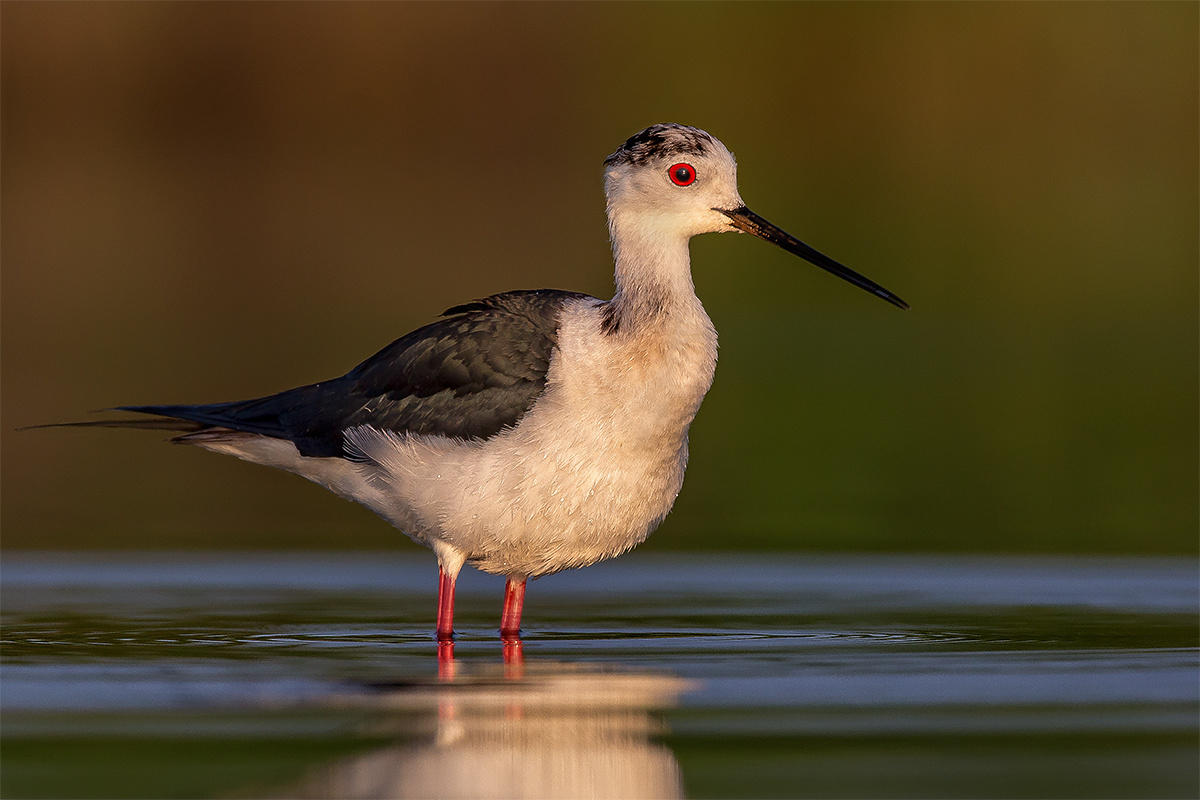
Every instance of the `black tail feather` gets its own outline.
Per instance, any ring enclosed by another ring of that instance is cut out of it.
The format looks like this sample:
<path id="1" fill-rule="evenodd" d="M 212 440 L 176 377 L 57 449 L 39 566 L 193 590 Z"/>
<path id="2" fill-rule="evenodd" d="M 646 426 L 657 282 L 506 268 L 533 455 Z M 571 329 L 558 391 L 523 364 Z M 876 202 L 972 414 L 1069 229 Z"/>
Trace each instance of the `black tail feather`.
<path id="1" fill-rule="evenodd" d="M 180 433 L 194 433 L 208 426 L 198 422 L 180 419 L 157 418 L 155 419 L 120 419 L 49 423 L 19 427 L 17 430 L 27 430 L 66 427 L 134 428 L 152 430 L 162 430 Z"/>
<path id="2" fill-rule="evenodd" d="M 152 415 L 152 418 L 107 419 L 43 424 L 23 427 L 17 430 L 64 427 L 130 428 L 167 431 L 180 434 L 172 440 L 188 443 L 190 437 L 196 437 L 192 442 L 200 441 L 203 434 L 210 432 L 224 438 L 237 431 L 245 435 L 262 435 L 287 438 L 279 423 L 277 412 L 269 402 L 275 397 L 240 402 L 194 405 L 123 406 L 101 410 L 110 412 L 126 411 Z"/>
<path id="3" fill-rule="evenodd" d="M 135 412 L 197 423 L 202 427 L 220 427 L 279 438 L 288 438 L 288 434 L 281 425 L 279 420 L 280 406 L 279 399 L 293 394 L 301 390 L 292 390 L 273 396 L 245 401 L 195 405 L 167 405 L 121 406 L 112 410 Z"/>

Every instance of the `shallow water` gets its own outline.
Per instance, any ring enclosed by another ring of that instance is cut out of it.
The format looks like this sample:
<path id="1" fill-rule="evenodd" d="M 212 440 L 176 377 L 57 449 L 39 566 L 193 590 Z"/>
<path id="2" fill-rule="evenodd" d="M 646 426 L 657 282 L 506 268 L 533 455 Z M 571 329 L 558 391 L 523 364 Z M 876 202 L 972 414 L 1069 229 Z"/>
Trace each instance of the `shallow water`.
<path id="1" fill-rule="evenodd" d="M 521 660 L 495 634 L 503 581 L 468 571 L 460 580 L 454 660 L 439 663 L 432 634 L 436 570 L 426 554 L 255 553 L 17 553 L 3 560 L 3 774 L 3 797 L 401 796 L 782 797 L 1195 797 L 1198 786 L 1197 562 L 1189 559 L 669 555 L 635 553 L 607 564 L 530 583 Z"/>

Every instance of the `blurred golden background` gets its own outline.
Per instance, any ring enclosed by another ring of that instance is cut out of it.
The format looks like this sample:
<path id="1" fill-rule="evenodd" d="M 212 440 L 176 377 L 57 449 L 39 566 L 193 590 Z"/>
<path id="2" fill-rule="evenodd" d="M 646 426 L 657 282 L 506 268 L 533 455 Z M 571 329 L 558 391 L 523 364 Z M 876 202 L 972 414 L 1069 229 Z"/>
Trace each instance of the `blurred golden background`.
<path id="1" fill-rule="evenodd" d="M 450 305 L 509 288 L 558 287 L 609 296 L 612 278 L 602 206 L 601 160 L 628 136 L 652 122 L 680 121 L 710 130 L 739 155 L 743 197 L 757 212 L 907 299 L 913 311 L 899 311 L 749 236 L 705 236 L 692 243 L 696 286 L 723 338 L 716 383 L 693 429 L 689 477 L 674 513 L 646 547 L 689 547 L 1096 552 L 1196 552 L 1197 515 L 1198 7 L 1195 3 L 899 4 L 568 4 L 2 3 L 3 546 L 8 547 L 411 547 L 372 515 L 292 476 L 205 453 L 162 447 L 161 435 L 107 430 L 13 430 L 124 403 L 208 402 L 256 396 L 334 376 Z"/>

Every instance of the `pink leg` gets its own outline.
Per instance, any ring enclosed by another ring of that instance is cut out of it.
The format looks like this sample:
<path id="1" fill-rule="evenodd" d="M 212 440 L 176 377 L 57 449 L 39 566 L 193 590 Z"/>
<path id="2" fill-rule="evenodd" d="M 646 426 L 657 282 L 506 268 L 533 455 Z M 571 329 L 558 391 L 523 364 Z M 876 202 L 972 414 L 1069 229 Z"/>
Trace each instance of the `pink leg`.
<path id="1" fill-rule="evenodd" d="M 515 638 L 519 637 L 526 581 L 523 577 L 519 582 L 509 578 L 506 584 L 503 610 L 500 630 L 502 639 Z"/>
<path id="2" fill-rule="evenodd" d="M 439 642 L 453 640 L 453 619 L 455 580 L 439 566 L 439 580 L 437 626 L 437 638 Z"/>

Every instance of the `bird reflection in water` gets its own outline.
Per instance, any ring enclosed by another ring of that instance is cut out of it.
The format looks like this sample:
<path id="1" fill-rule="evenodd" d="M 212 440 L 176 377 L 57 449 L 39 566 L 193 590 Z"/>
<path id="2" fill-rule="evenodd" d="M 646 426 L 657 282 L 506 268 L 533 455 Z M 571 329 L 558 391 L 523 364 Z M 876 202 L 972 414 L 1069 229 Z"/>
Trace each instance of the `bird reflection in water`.
<path id="1" fill-rule="evenodd" d="M 666 731 L 655 711 L 673 706 L 690 684 L 673 675 L 625 671 L 581 663 L 524 662 L 522 641 L 514 637 L 504 640 L 502 664 L 455 660 L 452 641 L 439 643 L 437 678 L 371 686 L 364 691 L 338 698 L 338 705 L 359 706 L 381 712 L 364 735 L 398 737 L 399 742 L 313 769 L 298 783 L 287 787 L 278 796 L 364 798 L 683 798 L 681 771 L 671 750 L 652 738 Z"/>

